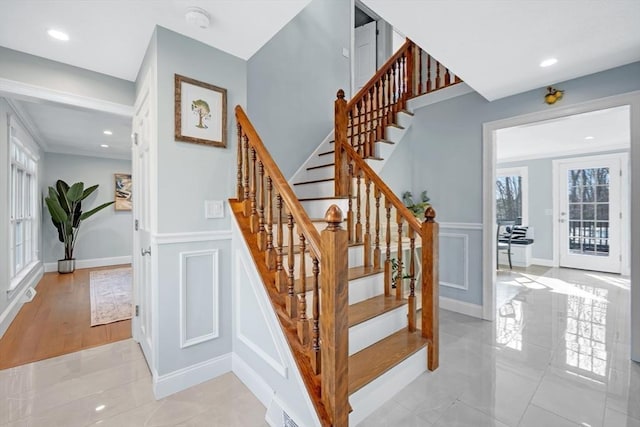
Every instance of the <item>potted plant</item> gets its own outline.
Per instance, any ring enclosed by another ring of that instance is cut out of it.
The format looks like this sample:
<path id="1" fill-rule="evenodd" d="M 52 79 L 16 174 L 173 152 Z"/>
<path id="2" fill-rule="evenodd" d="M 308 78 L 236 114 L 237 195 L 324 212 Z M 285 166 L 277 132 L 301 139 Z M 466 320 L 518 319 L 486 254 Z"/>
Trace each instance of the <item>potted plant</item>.
<path id="1" fill-rule="evenodd" d="M 110 205 L 114 203 L 114 201 L 107 202 L 87 212 L 82 211 L 81 202 L 94 192 L 98 188 L 97 184 L 84 190 L 84 183 L 78 182 L 70 186 L 62 180 L 58 180 L 55 187 L 49 187 L 49 194 L 45 201 L 53 223 L 58 232 L 58 238 L 64 245 L 64 259 L 58 261 L 58 273 L 72 273 L 75 269 L 75 261 L 73 253 L 81 222 Z"/>
<path id="2" fill-rule="evenodd" d="M 407 191 L 402 194 L 402 200 L 405 206 L 412 212 L 414 216 L 420 219 L 423 219 L 425 210 L 430 204 L 429 201 L 430 199 L 427 195 L 427 191 L 423 191 L 420 196 L 421 200 L 420 202 L 414 202 L 412 194 L 410 191 Z"/>

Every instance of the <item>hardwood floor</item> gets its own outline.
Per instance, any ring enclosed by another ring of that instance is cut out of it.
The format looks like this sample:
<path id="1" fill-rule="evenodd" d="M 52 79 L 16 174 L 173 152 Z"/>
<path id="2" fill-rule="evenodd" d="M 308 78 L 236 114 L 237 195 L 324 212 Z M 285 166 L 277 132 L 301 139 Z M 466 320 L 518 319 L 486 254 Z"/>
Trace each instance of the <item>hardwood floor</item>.
<path id="1" fill-rule="evenodd" d="M 90 271 L 117 268 L 123 266 L 110 266 L 108 267 L 77 270 L 72 274 L 45 273 L 36 289 L 37 293 L 33 301 L 24 305 L 0 341 L 0 369 L 5 369 L 125 339 L 131 338 L 131 319 L 94 327 L 90 327 L 90 300 L 89 275 Z"/>

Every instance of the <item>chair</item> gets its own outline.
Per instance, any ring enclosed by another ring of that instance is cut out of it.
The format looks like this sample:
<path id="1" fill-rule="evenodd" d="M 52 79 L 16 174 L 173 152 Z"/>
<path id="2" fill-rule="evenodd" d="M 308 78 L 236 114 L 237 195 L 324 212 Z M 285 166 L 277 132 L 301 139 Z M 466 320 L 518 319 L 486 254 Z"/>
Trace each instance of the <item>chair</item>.
<path id="1" fill-rule="evenodd" d="M 498 220 L 497 225 L 496 248 L 496 269 L 500 268 L 499 267 L 499 255 L 500 251 L 507 251 L 508 260 L 509 264 L 509 268 L 512 269 L 511 250 L 511 243 L 513 235 L 514 225 L 515 227 L 515 221 Z M 506 232 L 501 233 L 502 226 Z"/>

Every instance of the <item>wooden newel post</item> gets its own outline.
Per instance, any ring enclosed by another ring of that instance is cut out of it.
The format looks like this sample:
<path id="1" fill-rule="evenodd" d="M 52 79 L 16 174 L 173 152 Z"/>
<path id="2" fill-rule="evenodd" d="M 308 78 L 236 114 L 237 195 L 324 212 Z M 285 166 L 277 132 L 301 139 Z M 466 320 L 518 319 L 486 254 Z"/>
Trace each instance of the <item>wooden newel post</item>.
<path id="1" fill-rule="evenodd" d="M 423 337 L 429 340 L 428 353 L 428 369 L 432 371 L 438 367 L 439 363 L 439 275 L 438 271 L 439 261 L 439 224 L 435 222 L 436 212 L 432 207 L 428 207 L 425 212 L 425 220 L 422 224 L 422 321 L 422 333 Z"/>
<path id="2" fill-rule="evenodd" d="M 347 142 L 347 130 L 348 126 L 347 105 L 344 92 L 341 88 L 337 93 L 337 99 L 335 102 L 335 129 L 334 133 L 335 165 L 335 196 L 340 197 L 348 196 L 348 182 L 349 178 L 348 167 L 348 160 L 346 154 L 342 148 Z"/>
<path id="3" fill-rule="evenodd" d="M 348 397 L 348 252 L 347 231 L 339 226 L 343 219 L 342 213 L 339 207 L 332 205 L 327 211 L 325 217 L 328 226 L 321 234 L 321 314 L 320 336 L 321 346 L 322 400 L 330 416 L 333 426 L 340 427 L 348 425 L 349 408 Z"/>

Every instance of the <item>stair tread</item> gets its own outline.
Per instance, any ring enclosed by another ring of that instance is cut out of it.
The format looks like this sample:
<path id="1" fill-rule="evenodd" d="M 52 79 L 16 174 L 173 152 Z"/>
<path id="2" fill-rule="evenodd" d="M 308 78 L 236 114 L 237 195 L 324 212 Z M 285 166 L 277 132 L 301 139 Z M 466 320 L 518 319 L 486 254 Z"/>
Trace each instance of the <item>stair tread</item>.
<path id="1" fill-rule="evenodd" d="M 333 166 L 336 164 L 334 163 L 330 163 L 326 164 L 309 167 L 307 167 L 306 170 L 312 170 L 327 167 Z"/>
<path id="2" fill-rule="evenodd" d="M 348 275 L 348 279 L 349 281 L 385 272 L 383 268 L 375 269 L 372 267 L 366 267 L 360 266 L 358 267 L 353 267 L 349 268 Z M 309 292 L 313 290 L 313 276 L 306 276 L 306 291 Z M 301 279 L 296 279 L 294 287 L 296 294 L 301 293 L 302 291 Z"/>
<path id="3" fill-rule="evenodd" d="M 395 333 L 349 357 L 349 366 L 348 370 L 349 380 L 349 395 L 357 391 L 418 351 L 428 345 L 428 341 L 420 335 L 420 331 L 412 332 L 403 329 Z"/>
<path id="4" fill-rule="evenodd" d="M 365 157 L 365 160 L 376 160 L 380 161 L 384 160 L 383 158 L 374 156 L 369 156 Z"/>
<path id="5" fill-rule="evenodd" d="M 294 186 L 297 185 L 301 185 L 317 183 L 333 181 L 335 181 L 335 178 L 327 178 L 323 179 L 313 180 L 297 182 L 293 184 Z"/>
<path id="6" fill-rule="evenodd" d="M 391 123 L 386 126 L 397 128 L 401 130 L 402 130 L 406 129 L 402 126 L 395 123 Z"/>
<path id="7" fill-rule="evenodd" d="M 350 197 L 346 196 L 340 197 L 330 196 L 326 196 L 328 197 L 324 197 L 306 198 L 299 198 L 299 201 L 305 201 L 324 200 L 345 199 L 347 199 Z"/>
<path id="8" fill-rule="evenodd" d="M 349 323 L 349 327 L 362 323 L 377 316 L 407 304 L 407 300 L 405 299 L 398 300 L 395 296 L 379 295 L 365 300 L 349 306 L 348 319 Z"/>
<path id="9" fill-rule="evenodd" d="M 401 109 L 403 110 L 398 111 L 404 113 L 411 116 L 415 116 L 413 115 L 415 114 L 410 111 L 405 109 Z"/>
<path id="10" fill-rule="evenodd" d="M 318 154 L 318 156 L 322 156 L 331 154 L 335 153 L 335 150 L 332 150 L 324 152 Z"/>

